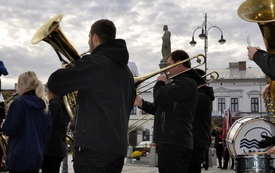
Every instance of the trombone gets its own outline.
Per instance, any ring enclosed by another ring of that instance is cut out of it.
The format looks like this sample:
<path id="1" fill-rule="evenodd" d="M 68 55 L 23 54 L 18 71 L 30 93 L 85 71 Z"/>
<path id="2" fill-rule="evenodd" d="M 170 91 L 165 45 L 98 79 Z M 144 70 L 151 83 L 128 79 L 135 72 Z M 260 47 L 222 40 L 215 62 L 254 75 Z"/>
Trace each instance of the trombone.
<path id="1" fill-rule="evenodd" d="M 128 133 L 130 133 L 138 128 L 150 120 L 154 118 L 154 115 L 148 114 L 146 114 L 136 121 L 128 126 Z M 198 89 L 209 84 L 215 80 L 216 80 L 220 77 L 219 76 L 218 72 L 214 71 L 212 71 L 202 76 L 202 78 L 205 78 L 210 77 L 210 80 L 205 80 L 205 83 L 201 85 L 198 86 Z M 137 123 L 141 122 L 140 123 L 140 124 Z"/>
<path id="2" fill-rule="evenodd" d="M 138 128 L 150 120 L 154 118 L 154 115 L 148 114 L 147 114 L 143 116 L 139 119 L 130 125 L 129 125 L 128 129 L 131 129 L 127 131 L 129 132 L 127 133 L 130 133 Z M 138 124 L 140 122 L 142 123 Z M 144 121 L 142 122 L 140 121 Z"/>
<path id="3" fill-rule="evenodd" d="M 140 84 L 146 80 L 147 80 L 155 76 L 172 68 L 176 66 L 184 63 L 191 60 L 196 59 L 196 62 L 199 63 L 195 66 L 185 70 L 181 72 L 170 77 L 169 76 L 169 80 L 177 76 L 190 70 L 198 67 L 204 65 L 206 61 L 206 57 L 202 54 L 198 54 L 194 56 L 194 57 L 183 60 L 169 66 L 163 68 L 157 71 L 150 73 L 149 74 L 138 77 L 134 77 L 135 87 L 136 85 L 137 91 L 137 95 L 139 95 L 147 91 L 152 88 L 152 87 L 142 91 L 139 91 L 143 88 L 144 88 L 149 85 L 155 82 L 155 81 L 149 83 L 145 85 L 140 87 L 141 88 L 137 88 Z"/>
<path id="4" fill-rule="evenodd" d="M 210 80 L 205 80 L 205 83 L 201 85 L 198 86 L 198 88 L 200 88 L 209 84 L 215 80 L 216 80 L 220 77 L 219 76 L 218 72 L 214 71 L 212 71 L 202 76 L 202 78 L 206 78 L 208 75 L 210 78 Z"/>

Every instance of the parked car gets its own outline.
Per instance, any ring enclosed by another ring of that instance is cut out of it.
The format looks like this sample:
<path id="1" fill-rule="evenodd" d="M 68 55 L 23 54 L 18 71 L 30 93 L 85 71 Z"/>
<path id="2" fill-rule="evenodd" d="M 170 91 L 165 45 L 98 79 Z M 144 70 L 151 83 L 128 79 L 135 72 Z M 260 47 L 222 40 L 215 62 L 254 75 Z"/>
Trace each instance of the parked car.
<path id="1" fill-rule="evenodd" d="M 134 149 L 134 151 L 138 151 L 142 152 L 143 155 L 146 156 L 146 153 L 150 151 L 150 147 L 154 144 L 153 143 L 152 141 L 143 141 L 139 143 Z"/>

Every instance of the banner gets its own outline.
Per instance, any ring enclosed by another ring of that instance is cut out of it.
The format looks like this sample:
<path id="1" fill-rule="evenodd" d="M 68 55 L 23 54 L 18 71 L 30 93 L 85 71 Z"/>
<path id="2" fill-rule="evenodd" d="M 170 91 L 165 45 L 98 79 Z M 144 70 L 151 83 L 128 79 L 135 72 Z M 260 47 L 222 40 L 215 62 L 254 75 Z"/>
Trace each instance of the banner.
<path id="1" fill-rule="evenodd" d="M 232 116 L 230 111 L 230 107 L 225 113 L 225 117 L 224 115 L 223 120 L 222 135 L 222 138 L 223 140 L 226 139 L 227 133 L 230 128 L 232 124 Z"/>

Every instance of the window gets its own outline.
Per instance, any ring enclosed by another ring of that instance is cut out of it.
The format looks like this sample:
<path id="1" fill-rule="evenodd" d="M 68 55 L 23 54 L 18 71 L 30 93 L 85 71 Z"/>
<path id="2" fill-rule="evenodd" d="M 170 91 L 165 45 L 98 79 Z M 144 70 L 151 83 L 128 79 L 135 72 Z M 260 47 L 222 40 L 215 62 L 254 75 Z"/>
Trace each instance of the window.
<path id="1" fill-rule="evenodd" d="M 238 98 L 231 98 L 231 111 L 238 111 Z"/>
<path id="2" fill-rule="evenodd" d="M 134 106 L 131 112 L 131 114 L 136 114 L 137 112 L 137 106 Z"/>
<path id="3" fill-rule="evenodd" d="M 218 98 L 218 111 L 219 111 L 223 113 L 225 109 L 225 98 Z"/>
<path id="4" fill-rule="evenodd" d="M 257 98 L 251 98 L 251 112 L 259 112 L 259 99 Z"/>

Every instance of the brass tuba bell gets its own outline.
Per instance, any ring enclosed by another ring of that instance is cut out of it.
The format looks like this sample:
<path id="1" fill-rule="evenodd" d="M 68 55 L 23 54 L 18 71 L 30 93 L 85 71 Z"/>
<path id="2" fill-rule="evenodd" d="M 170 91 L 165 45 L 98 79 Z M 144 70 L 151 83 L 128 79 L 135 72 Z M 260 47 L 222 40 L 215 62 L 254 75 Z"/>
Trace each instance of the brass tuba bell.
<path id="1" fill-rule="evenodd" d="M 58 51 L 64 55 L 70 62 L 74 62 L 79 59 L 80 59 L 80 55 L 78 53 L 65 36 L 59 26 L 59 24 L 63 17 L 63 14 L 58 14 L 49 20 L 36 32 L 31 41 L 32 44 L 36 44 L 42 40 L 48 43 L 52 46 L 55 51 Z"/>
<path id="2" fill-rule="evenodd" d="M 56 52 L 63 64 L 64 63 L 68 63 L 60 56 L 59 52 L 63 54 L 69 61 L 71 63 L 72 63 L 81 58 L 81 57 L 76 50 L 68 40 L 63 33 L 60 27 L 59 26 L 60 21 L 62 20 L 63 16 L 62 14 L 58 14 L 46 22 L 34 35 L 31 41 L 32 44 L 36 44 L 42 40 L 50 44 Z M 67 111 L 71 118 L 72 119 L 74 119 L 75 115 L 74 111 L 76 104 L 76 94 L 77 92 L 66 94 L 63 98 L 65 105 Z"/>

